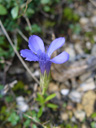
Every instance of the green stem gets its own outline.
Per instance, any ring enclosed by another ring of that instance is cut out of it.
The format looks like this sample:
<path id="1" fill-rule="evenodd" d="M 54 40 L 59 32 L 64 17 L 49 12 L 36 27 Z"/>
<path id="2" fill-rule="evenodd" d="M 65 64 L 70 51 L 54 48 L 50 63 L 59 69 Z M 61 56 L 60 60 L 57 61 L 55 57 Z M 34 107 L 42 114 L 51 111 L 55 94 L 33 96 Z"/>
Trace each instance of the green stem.
<path id="1" fill-rule="evenodd" d="M 50 80 L 50 72 L 48 76 L 45 71 L 44 75 L 40 74 L 40 86 L 42 91 L 42 95 L 44 95 L 45 94 L 47 89 L 48 89 L 48 87 Z"/>

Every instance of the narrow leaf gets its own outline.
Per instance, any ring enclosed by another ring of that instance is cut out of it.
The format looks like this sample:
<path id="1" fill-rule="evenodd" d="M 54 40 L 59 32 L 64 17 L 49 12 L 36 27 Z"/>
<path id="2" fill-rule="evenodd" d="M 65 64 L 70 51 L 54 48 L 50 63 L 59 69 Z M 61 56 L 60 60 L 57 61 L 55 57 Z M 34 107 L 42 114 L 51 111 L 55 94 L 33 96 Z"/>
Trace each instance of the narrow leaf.
<path id="1" fill-rule="evenodd" d="M 45 99 L 45 103 L 46 102 L 52 99 L 57 95 L 55 93 L 50 95 Z"/>
<path id="2" fill-rule="evenodd" d="M 58 106 L 54 104 L 50 103 L 49 104 L 48 102 L 47 107 L 55 109 L 59 107 Z"/>
<path id="3" fill-rule="evenodd" d="M 37 96 L 36 101 L 39 101 L 40 104 L 44 104 L 44 99 L 42 95 L 38 93 L 37 92 Z"/>
<path id="4" fill-rule="evenodd" d="M 43 111 L 43 107 L 42 106 L 39 110 L 38 115 L 37 113 L 38 118 L 42 116 Z"/>

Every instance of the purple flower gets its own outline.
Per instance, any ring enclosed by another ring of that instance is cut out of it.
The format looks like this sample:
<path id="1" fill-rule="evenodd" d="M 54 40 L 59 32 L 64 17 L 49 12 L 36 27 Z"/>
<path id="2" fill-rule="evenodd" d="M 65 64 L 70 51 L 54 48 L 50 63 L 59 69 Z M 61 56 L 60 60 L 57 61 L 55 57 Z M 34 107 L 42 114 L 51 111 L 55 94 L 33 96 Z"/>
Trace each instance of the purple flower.
<path id="1" fill-rule="evenodd" d="M 46 53 L 45 50 L 44 44 L 41 38 L 36 35 L 31 35 L 29 38 L 29 45 L 28 43 L 29 49 L 25 49 L 20 51 L 21 56 L 25 58 L 25 60 L 30 61 L 38 61 L 40 66 L 41 72 L 43 74 L 44 74 L 45 70 L 48 75 L 51 67 L 51 63 L 61 64 L 65 62 L 69 59 L 69 54 L 66 52 L 65 51 L 55 57 L 51 59 L 51 56 L 54 51 L 58 49 L 65 43 L 65 39 L 64 37 L 60 37 L 56 39 L 53 41 L 52 42 L 49 47 Z"/>

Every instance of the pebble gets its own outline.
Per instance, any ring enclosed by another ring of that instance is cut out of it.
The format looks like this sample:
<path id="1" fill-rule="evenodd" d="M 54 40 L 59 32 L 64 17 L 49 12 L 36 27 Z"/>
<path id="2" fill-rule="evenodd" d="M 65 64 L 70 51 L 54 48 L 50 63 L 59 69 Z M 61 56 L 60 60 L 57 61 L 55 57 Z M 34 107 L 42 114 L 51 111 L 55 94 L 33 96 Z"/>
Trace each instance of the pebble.
<path id="1" fill-rule="evenodd" d="M 80 102 L 82 97 L 82 93 L 81 93 L 78 91 L 75 90 L 73 91 L 69 94 L 69 98 L 74 102 L 80 103 L 78 102 Z"/>
<path id="2" fill-rule="evenodd" d="M 92 49 L 91 54 L 94 56 L 96 56 L 96 44 L 94 44 Z"/>
<path id="3" fill-rule="evenodd" d="M 76 123 L 76 118 L 73 116 L 71 119 L 72 122 L 75 123 Z"/>
<path id="4" fill-rule="evenodd" d="M 83 107 L 81 103 L 78 103 L 77 106 L 77 110 L 83 110 Z"/>
<path id="5" fill-rule="evenodd" d="M 96 16 L 92 16 L 94 17 L 90 17 L 92 18 L 90 19 L 94 26 L 96 26 Z"/>
<path id="6" fill-rule="evenodd" d="M 20 96 L 16 98 L 17 104 L 19 111 L 24 112 L 26 112 L 29 108 L 28 104 L 26 103 L 24 98 L 21 96 Z"/>
<path id="7" fill-rule="evenodd" d="M 80 20 L 80 24 L 83 25 L 84 25 L 88 24 L 89 20 L 88 18 L 84 17 L 83 16 Z"/>
<path id="8" fill-rule="evenodd" d="M 96 98 L 96 93 L 93 91 L 89 91 L 85 93 L 82 98 L 82 103 L 83 109 L 86 113 L 87 117 L 91 116 L 91 115 L 94 111 L 94 106 Z"/>
<path id="9" fill-rule="evenodd" d="M 71 45 L 64 50 L 69 53 L 70 57 L 69 58 L 70 61 L 74 61 L 76 56 L 76 55 L 73 45 Z"/>
<path id="10" fill-rule="evenodd" d="M 48 88 L 49 92 L 54 92 L 59 91 L 59 89 L 58 85 L 53 82 L 50 82 L 49 87 Z"/>
<path id="11" fill-rule="evenodd" d="M 85 80 L 89 78 L 91 76 L 91 72 L 87 72 L 89 73 L 82 74 L 79 78 L 82 82 L 84 81 L 85 83 Z"/>
<path id="12" fill-rule="evenodd" d="M 69 89 L 62 89 L 61 92 L 62 95 L 67 96 L 69 92 Z"/>
<path id="13" fill-rule="evenodd" d="M 84 124 L 83 123 L 82 128 L 89 128 Z"/>
<path id="14" fill-rule="evenodd" d="M 39 77 L 40 76 L 40 72 L 37 70 L 32 74 L 36 77 Z"/>
<path id="15" fill-rule="evenodd" d="M 61 97 L 61 96 L 59 92 L 57 92 L 59 91 L 55 92 L 56 96 L 60 101 Z"/>
<path id="16" fill-rule="evenodd" d="M 91 43 L 90 42 L 86 42 L 86 47 L 89 51 L 92 47 L 91 46 Z"/>
<path id="17" fill-rule="evenodd" d="M 78 89 L 78 90 L 85 91 L 92 90 L 96 88 L 93 78 L 89 78 L 85 83 L 81 84 L 79 88 Z"/>
<path id="18" fill-rule="evenodd" d="M 78 54 L 84 54 L 84 52 L 81 46 L 81 42 L 77 41 L 79 42 L 76 42 L 75 46 L 75 50 L 76 50 Z"/>
<path id="19" fill-rule="evenodd" d="M 82 122 L 85 118 L 86 115 L 84 111 L 80 110 L 78 110 L 74 112 L 75 117 L 80 121 Z"/>
<path id="20" fill-rule="evenodd" d="M 96 35 L 94 35 L 93 38 L 96 43 Z"/>
<path id="21" fill-rule="evenodd" d="M 68 113 L 62 112 L 64 113 L 60 113 L 62 114 L 60 115 L 62 120 L 66 121 L 67 119 L 68 121 L 69 115 L 68 117 Z"/>

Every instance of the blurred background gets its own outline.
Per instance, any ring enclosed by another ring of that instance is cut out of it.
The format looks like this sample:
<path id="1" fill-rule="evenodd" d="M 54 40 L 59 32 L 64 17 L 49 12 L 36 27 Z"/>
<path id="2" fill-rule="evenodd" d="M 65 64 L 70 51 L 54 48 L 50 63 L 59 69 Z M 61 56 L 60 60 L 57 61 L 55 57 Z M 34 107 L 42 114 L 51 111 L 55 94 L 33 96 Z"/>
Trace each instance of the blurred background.
<path id="1" fill-rule="evenodd" d="M 33 119 L 41 124 L 45 123 L 46 127 L 51 128 L 54 126 L 58 126 L 58 128 L 96 128 L 96 1 L 94 0 L 15 0 L 0 0 L 0 128 L 40 128 L 39 124 L 35 122 L 34 123 Z M 33 34 L 39 36 L 43 39 L 46 49 L 54 39 L 60 37 L 65 37 L 66 41 L 63 47 L 53 53 L 53 57 L 65 50 L 70 56 L 69 61 L 61 65 L 52 64 L 51 71 L 51 81 L 48 90 L 47 94 L 56 93 L 56 97 L 50 102 L 56 104 L 59 108 L 49 108 L 45 107 L 43 114 L 39 119 L 38 113 L 40 105 L 36 101 L 36 93 L 41 90 L 38 84 L 40 73 L 39 64 L 36 62 L 26 62 L 20 59 L 20 50 L 28 48 L 28 37 Z M 31 119 L 25 116 L 24 114 L 30 115 Z M 33 75 L 36 79 L 34 81 Z"/>

